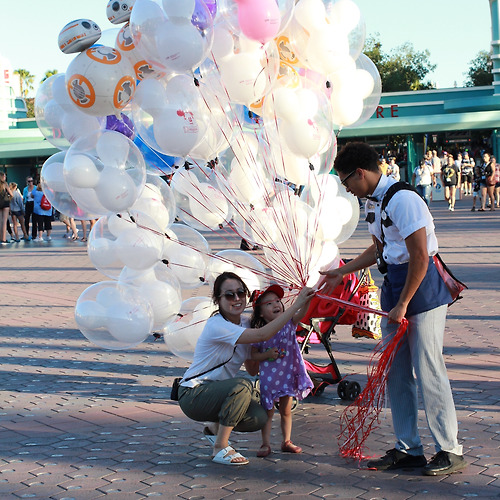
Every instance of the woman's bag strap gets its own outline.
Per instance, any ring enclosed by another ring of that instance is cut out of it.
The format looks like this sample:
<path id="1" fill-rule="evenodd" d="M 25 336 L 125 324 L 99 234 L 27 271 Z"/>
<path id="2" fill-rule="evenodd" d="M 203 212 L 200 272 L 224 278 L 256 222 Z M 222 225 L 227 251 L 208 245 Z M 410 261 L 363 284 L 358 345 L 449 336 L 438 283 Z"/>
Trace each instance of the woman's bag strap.
<path id="1" fill-rule="evenodd" d="M 188 381 L 192 379 L 196 378 L 212 371 L 216 369 L 221 367 L 226 364 L 231 360 L 234 355 L 236 348 L 236 344 L 233 351 L 233 352 L 231 356 L 228 360 L 217 365 L 216 366 L 209 369 L 194 376 L 189 377 L 185 379 L 182 379 L 181 382 L 184 381 Z"/>

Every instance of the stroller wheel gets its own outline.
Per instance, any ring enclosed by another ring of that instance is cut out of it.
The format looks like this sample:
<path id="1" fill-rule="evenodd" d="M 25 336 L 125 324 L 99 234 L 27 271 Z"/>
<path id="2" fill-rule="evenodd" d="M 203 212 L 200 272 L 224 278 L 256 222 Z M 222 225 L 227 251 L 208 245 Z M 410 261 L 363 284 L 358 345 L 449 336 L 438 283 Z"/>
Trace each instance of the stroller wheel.
<path id="1" fill-rule="evenodd" d="M 360 395 L 361 389 L 360 384 L 357 382 L 350 382 L 347 386 L 346 390 L 347 398 L 348 399 L 352 401 L 353 401 Z"/>
<path id="2" fill-rule="evenodd" d="M 337 390 L 338 396 L 343 400 L 344 400 L 348 399 L 347 392 L 347 388 L 350 383 L 350 382 L 346 380 L 342 380 L 338 385 Z"/>
<path id="3" fill-rule="evenodd" d="M 292 397 L 292 401 L 291 410 L 292 412 L 296 410 L 298 406 L 299 402 L 297 398 L 296 397 Z M 274 406 L 276 410 L 279 410 L 279 401 L 276 401 Z"/>

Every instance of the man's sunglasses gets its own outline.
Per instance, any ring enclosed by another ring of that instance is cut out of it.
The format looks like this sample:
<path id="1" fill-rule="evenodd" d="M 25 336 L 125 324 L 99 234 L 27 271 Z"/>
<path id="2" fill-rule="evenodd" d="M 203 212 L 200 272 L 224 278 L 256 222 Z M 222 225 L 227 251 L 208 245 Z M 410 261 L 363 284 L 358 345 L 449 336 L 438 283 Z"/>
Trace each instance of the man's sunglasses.
<path id="1" fill-rule="evenodd" d="M 243 289 L 240 288 L 235 291 L 227 291 L 223 293 L 219 296 L 219 298 L 224 297 L 228 300 L 234 300 L 237 298 L 236 297 L 241 300 L 247 297 L 247 292 Z"/>
<path id="2" fill-rule="evenodd" d="M 352 177 L 356 172 L 356 170 L 354 170 L 345 177 L 341 182 L 342 185 L 347 188 L 347 182 L 351 176 Z"/>

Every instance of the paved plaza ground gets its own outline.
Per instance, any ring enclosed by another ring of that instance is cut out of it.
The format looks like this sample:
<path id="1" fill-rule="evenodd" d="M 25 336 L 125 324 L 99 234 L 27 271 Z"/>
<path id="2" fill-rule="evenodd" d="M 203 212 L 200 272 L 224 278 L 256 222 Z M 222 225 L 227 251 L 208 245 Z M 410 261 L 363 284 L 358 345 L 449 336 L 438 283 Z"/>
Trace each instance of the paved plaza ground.
<path id="1" fill-rule="evenodd" d="M 301 455 L 283 454 L 280 450 L 279 417 L 273 422 L 273 453 L 266 459 L 254 457 L 260 445 L 260 433 L 231 435 L 235 448 L 250 458 L 250 465 L 240 467 L 217 465 L 210 461 L 211 446 L 202 438 L 202 424 L 188 420 L 169 398 L 169 387 L 174 377 L 182 375 L 188 362 L 169 354 L 164 343 L 150 339 L 131 351 L 107 351 L 88 342 L 78 330 L 73 316 L 76 299 L 90 284 L 107 279 L 94 269 L 86 253 L 85 243 L 64 240 L 62 224 L 56 222 L 52 242 L 14 244 L 0 249 L 0 499 L 28 498 L 81 500 L 102 498 L 137 499 L 152 497 L 191 499 L 238 499 L 259 500 L 279 498 L 434 499 L 500 498 L 500 212 L 470 213 L 470 198 L 458 201 L 456 211 L 450 214 L 443 201 L 432 204 L 442 255 L 454 272 L 470 286 L 463 300 L 449 309 L 444 350 L 459 420 L 459 435 L 469 467 L 457 474 L 433 478 L 420 475 L 418 470 L 375 472 L 341 458 L 338 453 L 339 417 L 346 403 L 339 399 L 335 385 L 329 386 L 321 396 L 306 398 L 294 413 L 293 440 L 305 449 Z M 353 339 L 349 326 L 339 326 L 331 344 L 341 373 L 365 385 L 367 366 L 375 341 Z M 368 452 L 374 456 L 394 447 L 389 408 L 368 441 Z M 355 233 L 342 247 L 342 257 L 353 257 L 369 243 L 365 225 L 362 221 Z M 229 241 L 214 234 L 206 234 L 213 251 L 239 247 L 239 240 Z M 435 452 L 422 411 L 419 424 L 427 458 Z M 307 356 L 311 361 L 327 364 L 325 349 L 315 346 Z M 209 296 L 208 286 L 192 293 Z M 373 273 L 380 285 L 380 275 Z"/>

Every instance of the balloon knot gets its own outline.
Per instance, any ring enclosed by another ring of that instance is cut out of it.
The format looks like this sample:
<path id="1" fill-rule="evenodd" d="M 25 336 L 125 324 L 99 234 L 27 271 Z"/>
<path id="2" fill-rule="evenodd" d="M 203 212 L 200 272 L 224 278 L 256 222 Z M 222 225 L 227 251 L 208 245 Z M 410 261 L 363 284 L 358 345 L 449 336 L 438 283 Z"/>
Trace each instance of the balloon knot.
<path id="1" fill-rule="evenodd" d="M 204 283 L 205 282 L 205 278 L 203 277 L 199 277 L 200 282 Z"/>
<path id="2" fill-rule="evenodd" d="M 199 85 L 199 81 L 195 76 L 194 78 L 194 83 L 196 87 L 199 87 L 200 83 Z"/>
<path id="3" fill-rule="evenodd" d="M 168 263 L 170 262 L 166 259 L 162 259 L 162 260 L 161 262 L 166 265 L 170 264 Z"/>
<path id="4" fill-rule="evenodd" d="M 331 83 L 330 81 L 326 81 L 326 88 L 331 88 Z"/>
<path id="5" fill-rule="evenodd" d="M 314 171 L 315 168 L 313 164 L 311 163 L 309 163 L 309 169 L 312 171 Z"/>

